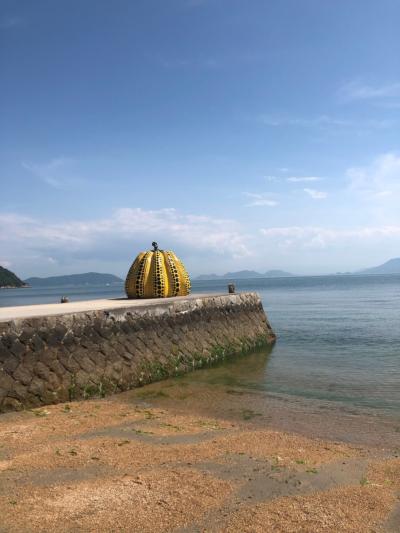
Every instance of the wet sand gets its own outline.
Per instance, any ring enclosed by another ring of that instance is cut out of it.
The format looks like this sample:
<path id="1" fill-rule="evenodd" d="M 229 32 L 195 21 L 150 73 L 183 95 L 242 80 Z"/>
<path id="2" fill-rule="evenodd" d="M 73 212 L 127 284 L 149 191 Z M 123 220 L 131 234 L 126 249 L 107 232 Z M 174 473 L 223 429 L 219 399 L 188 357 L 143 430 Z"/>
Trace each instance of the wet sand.
<path id="1" fill-rule="evenodd" d="M 367 415 L 350 409 L 338 409 L 322 402 L 300 401 L 228 385 L 199 382 L 194 375 L 162 382 L 107 398 L 64 404 L 0 416 L 0 532 L 73 531 L 126 531 L 159 532 L 236 531 L 241 532 L 400 531 L 400 423 L 394 419 L 380 417 L 373 413 Z"/>

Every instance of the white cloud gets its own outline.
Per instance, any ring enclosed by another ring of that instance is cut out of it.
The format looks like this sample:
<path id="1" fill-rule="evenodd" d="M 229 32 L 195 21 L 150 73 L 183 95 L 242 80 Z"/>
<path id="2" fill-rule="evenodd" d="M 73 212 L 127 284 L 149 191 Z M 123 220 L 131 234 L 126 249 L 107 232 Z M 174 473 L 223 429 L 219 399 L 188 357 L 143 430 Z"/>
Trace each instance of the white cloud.
<path id="1" fill-rule="evenodd" d="M 400 109 L 400 101 L 379 101 L 377 105 L 382 108 L 387 109 Z"/>
<path id="2" fill-rule="evenodd" d="M 346 173 L 349 180 L 350 190 L 359 194 L 365 199 L 373 199 L 391 197 L 395 197 L 400 201 L 400 156 L 393 152 L 389 152 L 376 157 L 370 165 L 362 167 L 352 167 L 348 169 Z"/>
<path id="3" fill-rule="evenodd" d="M 64 223 L 51 223 L 38 219 L 10 213 L 0 213 L 0 248 L 5 261 L 16 263 L 26 270 L 32 261 L 37 265 L 61 264 L 66 262 L 73 263 L 81 260 L 90 261 L 95 264 L 99 262 L 108 262 L 129 261 L 138 250 L 148 248 L 153 240 L 159 242 L 160 247 L 171 248 L 178 248 L 194 258 L 213 255 L 240 258 L 252 255 L 247 245 L 251 238 L 243 232 L 239 224 L 231 220 L 181 213 L 173 209 L 147 210 L 139 208 L 122 208 L 116 210 L 109 216 L 102 219 L 82 220 L 71 220 Z"/>
<path id="4" fill-rule="evenodd" d="M 354 132 L 358 134 L 365 134 L 366 132 L 378 129 L 387 129 L 398 125 L 398 119 L 392 118 L 375 119 L 353 120 L 328 116 L 329 115 L 321 115 L 314 117 L 296 117 L 278 116 L 262 115 L 257 117 L 257 120 L 263 124 L 270 127 L 284 127 L 315 128 L 321 131 L 347 131 Z"/>
<path id="5" fill-rule="evenodd" d="M 352 121 L 346 119 L 336 118 L 325 115 L 321 115 L 307 118 L 301 117 L 274 116 L 272 115 L 260 115 L 258 118 L 259 121 L 268 126 L 276 127 L 285 126 L 313 127 L 334 125 L 332 126 L 349 126 L 353 125 Z"/>
<path id="6" fill-rule="evenodd" d="M 323 178 L 315 176 L 307 176 L 303 177 L 291 176 L 293 177 L 288 177 L 287 180 L 289 182 L 299 183 L 302 182 L 312 182 L 321 181 Z"/>
<path id="7" fill-rule="evenodd" d="M 210 69 L 214 69 L 220 67 L 220 63 L 217 59 L 212 57 L 206 58 L 198 58 L 194 59 L 178 58 L 162 58 L 159 60 L 162 66 L 167 69 L 186 69 L 191 68 Z"/>
<path id="8" fill-rule="evenodd" d="M 168 68 L 175 69 L 190 67 L 192 64 L 192 62 L 186 59 L 161 59 L 161 63 L 164 68 Z"/>
<path id="9" fill-rule="evenodd" d="M 398 240 L 400 243 L 400 225 L 392 226 L 377 226 L 354 228 L 327 228 L 315 226 L 294 226 L 265 228 L 260 230 L 261 234 L 273 244 L 281 248 L 294 248 L 299 250 L 302 248 L 315 248 L 320 249 L 340 245 L 349 245 L 358 246 L 364 242 L 370 247 L 375 243 L 380 243 L 383 239 Z"/>
<path id="10" fill-rule="evenodd" d="M 22 18 L 15 16 L 9 16 L 2 18 L 0 21 L 0 29 L 11 29 L 17 27 L 22 26 L 26 23 L 25 22 Z"/>
<path id="11" fill-rule="evenodd" d="M 271 207 L 275 207 L 279 203 L 271 197 L 271 193 L 251 193 L 245 192 L 247 193 L 242 193 L 250 199 L 250 202 L 246 204 L 246 207 L 260 207 L 264 206 Z"/>
<path id="12" fill-rule="evenodd" d="M 73 158 L 59 157 L 51 160 L 45 163 L 39 164 L 23 162 L 22 163 L 23 168 L 51 187 L 62 190 L 81 185 L 84 181 L 83 179 L 76 175 L 75 165 L 76 161 Z"/>
<path id="13" fill-rule="evenodd" d="M 184 4 L 185 6 L 190 8 L 193 7 L 193 8 L 205 5 L 206 4 L 210 1 L 208 0 L 185 0 Z"/>
<path id="14" fill-rule="evenodd" d="M 304 192 L 306 193 L 312 198 L 316 200 L 319 200 L 327 198 L 328 194 L 327 193 L 323 191 L 319 191 L 314 189 L 304 188 Z"/>
<path id="15" fill-rule="evenodd" d="M 343 85 L 339 90 L 339 95 L 344 101 L 367 100 L 371 100 L 396 98 L 400 98 L 400 82 L 378 85 L 373 86 L 373 85 L 364 84 L 358 81 L 352 81 Z"/>

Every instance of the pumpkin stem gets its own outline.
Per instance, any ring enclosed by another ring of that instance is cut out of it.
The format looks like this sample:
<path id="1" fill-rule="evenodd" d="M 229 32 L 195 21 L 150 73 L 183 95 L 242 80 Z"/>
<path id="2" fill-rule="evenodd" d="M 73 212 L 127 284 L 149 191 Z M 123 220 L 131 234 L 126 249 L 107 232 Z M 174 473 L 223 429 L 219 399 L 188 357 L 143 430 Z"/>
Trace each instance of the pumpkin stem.
<path id="1" fill-rule="evenodd" d="M 157 251 L 158 250 L 158 246 L 157 242 L 154 241 L 153 243 L 152 241 L 153 251 Z"/>

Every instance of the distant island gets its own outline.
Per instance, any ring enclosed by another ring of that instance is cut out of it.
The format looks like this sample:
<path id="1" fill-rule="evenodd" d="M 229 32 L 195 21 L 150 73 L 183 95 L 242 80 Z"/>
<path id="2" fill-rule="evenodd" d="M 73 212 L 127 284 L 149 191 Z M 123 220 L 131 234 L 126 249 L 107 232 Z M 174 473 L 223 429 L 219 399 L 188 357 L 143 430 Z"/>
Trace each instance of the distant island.
<path id="1" fill-rule="evenodd" d="M 86 286 L 87 285 L 101 285 L 120 284 L 124 281 L 119 277 L 112 274 L 91 272 L 79 274 L 45 277 L 31 277 L 23 281 L 15 274 L 9 270 L 0 266 L 0 288 L 48 287 Z M 279 278 L 295 277 L 294 274 L 281 270 L 270 270 L 263 273 L 251 270 L 242 270 L 240 271 L 230 272 L 220 275 L 211 273 L 198 276 L 194 279 L 199 281 L 214 280 Z M 381 265 L 353 272 L 337 272 L 336 275 L 373 275 L 400 274 L 400 258 L 392 258 Z"/>
<path id="2" fill-rule="evenodd" d="M 5 268 L 0 266 L 0 288 L 19 288 L 27 286 L 26 282 L 22 281 L 18 276 L 9 270 Z"/>
<path id="3" fill-rule="evenodd" d="M 195 278 L 197 280 L 216 280 L 239 279 L 270 278 L 294 277 L 297 275 L 281 270 L 270 270 L 264 273 L 260 273 L 252 270 L 243 270 L 235 272 L 229 272 L 222 275 L 212 274 L 206 274 L 200 275 Z M 384 263 L 375 267 L 368 268 L 353 272 L 337 272 L 332 275 L 377 275 L 400 274 L 400 258 L 392 258 Z M 328 276 L 333 274 L 324 274 Z"/>
<path id="4" fill-rule="evenodd" d="M 270 270 L 264 273 L 260 273 L 255 271 L 249 270 L 244 270 L 240 271 L 234 272 L 229 272 L 223 275 L 209 274 L 201 275 L 197 276 L 196 280 L 215 280 L 222 279 L 220 280 L 229 279 L 243 279 L 266 278 L 272 278 L 291 277 L 295 276 L 293 274 L 280 270 Z"/>
<path id="5" fill-rule="evenodd" d="M 381 265 L 375 267 L 364 269 L 355 273 L 356 274 L 378 274 L 376 275 L 382 274 L 400 274 L 400 258 L 392 258 L 386 262 Z"/>
<path id="6" fill-rule="evenodd" d="M 103 285 L 121 283 L 123 280 L 116 275 L 92 272 L 79 274 L 47 277 L 43 278 L 37 277 L 32 277 L 25 280 L 25 283 L 30 285 L 32 287 L 47 287 L 70 286 L 99 285 Z"/>

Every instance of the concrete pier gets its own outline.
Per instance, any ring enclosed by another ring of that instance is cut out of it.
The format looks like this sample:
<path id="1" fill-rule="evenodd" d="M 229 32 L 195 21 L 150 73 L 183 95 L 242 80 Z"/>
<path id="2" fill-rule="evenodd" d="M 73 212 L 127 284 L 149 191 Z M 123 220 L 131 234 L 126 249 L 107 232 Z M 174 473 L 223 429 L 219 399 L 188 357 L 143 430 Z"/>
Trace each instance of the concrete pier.
<path id="1" fill-rule="evenodd" d="M 185 297 L 145 300 L 97 300 L 69 303 L 0 308 L 0 411 L 4 411 L 97 396 L 132 388 L 173 375 L 190 371 L 218 360 L 238 354 L 275 341 L 275 336 L 264 312 L 260 298 L 255 292 L 242 294 L 206 295 L 195 294 Z"/>

